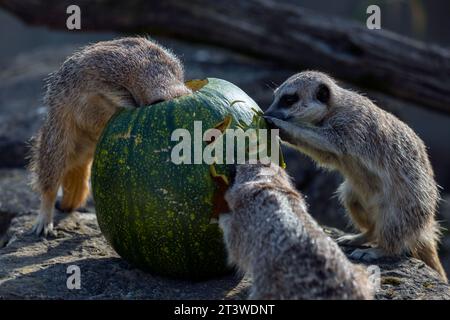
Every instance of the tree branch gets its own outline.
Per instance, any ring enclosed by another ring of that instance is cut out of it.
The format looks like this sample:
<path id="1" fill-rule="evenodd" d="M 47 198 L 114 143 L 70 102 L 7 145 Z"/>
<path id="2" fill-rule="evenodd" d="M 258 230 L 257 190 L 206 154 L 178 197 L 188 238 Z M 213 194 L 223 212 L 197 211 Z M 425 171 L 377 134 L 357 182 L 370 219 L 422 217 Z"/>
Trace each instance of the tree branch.
<path id="1" fill-rule="evenodd" d="M 160 1 L 136 0 L 122 1 L 102 0 L 76 1 L 82 10 L 81 21 L 82 30 L 110 30 L 141 33 L 160 34 L 222 46 L 300 70 L 304 68 L 326 71 L 339 78 L 373 89 L 379 90 L 432 109 L 450 113 L 450 51 L 440 47 L 426 44 L 382 30 L 368 30 L 364 26 L 338 18 L 323 16 L 295 5 L 279 4 L 272 0 L 218 0 L 214 1 L 204 0 L 179 1 L 175 0 Z M 27 23 L 61 29 L 66 28 L 66 8 L 74 1 L 62 0 L 0 0 L 0 5 L 18 16 Z"/>

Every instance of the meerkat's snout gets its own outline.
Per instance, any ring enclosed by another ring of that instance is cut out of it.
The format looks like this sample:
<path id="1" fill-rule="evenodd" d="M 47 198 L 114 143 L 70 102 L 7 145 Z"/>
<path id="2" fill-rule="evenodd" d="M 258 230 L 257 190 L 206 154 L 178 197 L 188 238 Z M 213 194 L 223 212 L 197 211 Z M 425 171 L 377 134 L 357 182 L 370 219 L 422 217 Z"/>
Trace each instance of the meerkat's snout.
<path id="1" fill-rule="evenodd" d="M 290 116 L 294 104 L 298 103 L 300 99 L 297 93 L 291 94 L 286 94 L 279 96 L 275 93 L 274 99 L 272 103 L 269 107 L 264 114 L 265 117 L 270 118 L 276 118 L 282 120 L 288 120 Z"/>

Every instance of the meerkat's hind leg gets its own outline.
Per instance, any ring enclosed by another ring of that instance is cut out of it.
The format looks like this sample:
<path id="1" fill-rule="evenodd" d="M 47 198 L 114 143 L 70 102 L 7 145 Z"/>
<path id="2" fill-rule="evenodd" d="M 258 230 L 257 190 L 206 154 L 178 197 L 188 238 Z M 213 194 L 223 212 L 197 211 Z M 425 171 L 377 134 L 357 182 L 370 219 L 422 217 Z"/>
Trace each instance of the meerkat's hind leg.
<path id="1" fill-rule="evenodd" d="M 374 227 L 369 218 L 368 214 L 361 204 L 357 196 L 347 181 L 342 183 L 337 192 L 339 196 L 340 201 L 344 206 L 347 212 L 350 216 L 353 222 L 362 232 L 358 234 L 352 235 L 346 235 L 342 236 L 337 239 L 337 243 L 342 245 L 357 246 L 362 246 L 367 244 L 373 241 L 373 229 Z"/>
<path id="2" fill-rule="evenodd" d="M 379 219 L 373 229 L 374 236 L 377 242 L 377 246 L 366 249 L 357 249 L 352 252 L 350 256 L 351 258 L 367 262 L 379 259 L 385 257 L 401 256 L 406 254 L 408 250 L 407 245 L 407 240 L 409 236 L 410 229 L 406 225 L 401 223 L 401 214 L 395 206 L 388 204 L 384 204 L 390 201 L 386 201 L 383 205 L 381 202 L 378 212 L 373 213 L 379 217 Z"/>
<path id="3" fill-rule="evenodd" d="M 41 204 L 39 214 L 32 228 L 31 232 L 37 235 L 46 237 L 49 235 L 55 235 L 53 228 L 54 205 L 57 193 L 57 188 L 55 189 L 46 191 L 41 194 Z"/>
<path id="4" fill-rule="evenodd" d="M 64 130 L 58 127 L 56 128 L 52 127 L 47 120 L 39 132 L 37 137 L 33 144 L 32 160 L 30 164 L 30 169 L 35 175 L 32 187 L 39 191 L 41 200 L 40 208 L 38 216 L 31 230 L 31 232 L 39 236 L 46 236 L 50 234 L 54 235 L 53 228 L 54 205 L 60 184 L 65 161 L 66 154 L 64 151 L 64 146 L 60 140 L 49 138 L 53 136 L 64 136 Z"/>

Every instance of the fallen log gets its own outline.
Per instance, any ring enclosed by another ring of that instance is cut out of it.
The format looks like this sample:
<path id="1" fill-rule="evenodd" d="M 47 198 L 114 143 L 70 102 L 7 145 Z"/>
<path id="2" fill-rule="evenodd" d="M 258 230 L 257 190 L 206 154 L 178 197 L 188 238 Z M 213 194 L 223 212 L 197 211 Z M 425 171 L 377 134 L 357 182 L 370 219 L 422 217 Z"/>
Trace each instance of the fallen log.
<path id="1" fill-rule="evenodd" d="M 214 1 L 204 0 L 182 1 L 173 0 L 161 1 L 134 0 L 125 2 L 108 0 L 77 1 L 81 9 L 81 30 L 110 30 L 139 33 L 160 34 L 222 46 L 271 61 L 277 64 L 300 70 L 305 68 L 322 70 L 363 87 L 379 90 L 434 110 L 450 113 L 450 51 L 440 47 L 423 43 L 383 30 L 369 30 L 362 25 L 334 17 L 327 17 L 291 4 L 281 4 L 271 0 L 218 0 Z M 66 29 L 66 8 L 74 1 L 38 0 L 0 0 L 0 6 L 12 12 L 26 22 L 35 25 L 44 25 L 59 29 Z"/>

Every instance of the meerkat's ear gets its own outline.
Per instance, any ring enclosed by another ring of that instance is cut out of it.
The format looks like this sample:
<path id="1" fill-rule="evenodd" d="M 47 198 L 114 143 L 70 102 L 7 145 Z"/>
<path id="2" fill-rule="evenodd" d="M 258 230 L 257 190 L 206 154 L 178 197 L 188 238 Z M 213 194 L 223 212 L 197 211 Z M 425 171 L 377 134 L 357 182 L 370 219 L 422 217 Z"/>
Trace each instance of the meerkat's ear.
<path id="1" fill-rule="evenodd" d="M 316 91 L 316 99 L 321 102 L 326 104 L 327 103 L 329 102 L 330 96 L 330 90 L 328 86 L 322 83 L 322 84 L 319 85 Z"/>

